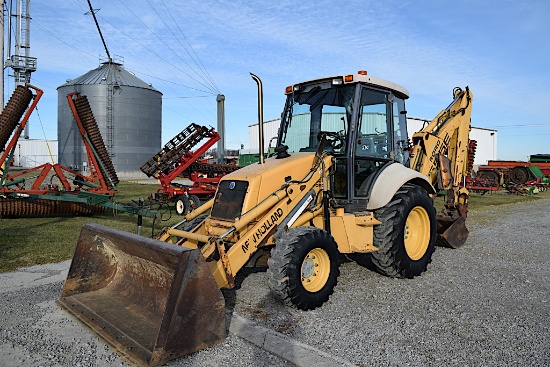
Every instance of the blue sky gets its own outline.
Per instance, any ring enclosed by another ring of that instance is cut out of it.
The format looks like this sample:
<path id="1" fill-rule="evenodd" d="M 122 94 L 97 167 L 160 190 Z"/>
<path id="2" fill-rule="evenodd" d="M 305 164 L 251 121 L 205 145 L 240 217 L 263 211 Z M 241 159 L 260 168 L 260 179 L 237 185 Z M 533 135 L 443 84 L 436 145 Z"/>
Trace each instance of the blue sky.
<path id="1" fill-rule="evenodd" d="M 293 83 L 314 78 L 366 70 L 372 75 L 400 84 L 411 92 L 407 107 L 409 116 L 431 119 L 451 102 L 453 87 L 469 85 L 474 94 L 472 125 L 498 130 L 498 159 L 526 160 L 529 154 L 550 153 L 550 121 L 547 110 L 550 98 L 550 2 L 546 0 L 518 1 L 496 0 L 416 1 L 399 0 L 373 1 L 258 1 L 92 0 L 111 56 L 123 57 L 125 68 L 163 92 L 163 144 L 192 122 L 216 127 L 216 93 L 223 93 L 226 98 L 226 148 L 238 148 L 242 143 L 248 148 L 248 126 L 257 122 L 256 86 L 248 73 L 252 72 L 262 78 L 264 87 L 264 120 L 278 118 L 284 105 L 284 88 Z M 31 56 L 38 57 L 38 69 L 32 76 L 32 83 L 46 92 L 31 120 L 31 139 L 57 139 L 57 87 L 67 81 L 97 67 L 100 59 L 106 57 L 104 49 L 85 0 L 51 0 L 31 2 Z M 13 81 L 6 79 L 6 100 L 13 89 Z"/>

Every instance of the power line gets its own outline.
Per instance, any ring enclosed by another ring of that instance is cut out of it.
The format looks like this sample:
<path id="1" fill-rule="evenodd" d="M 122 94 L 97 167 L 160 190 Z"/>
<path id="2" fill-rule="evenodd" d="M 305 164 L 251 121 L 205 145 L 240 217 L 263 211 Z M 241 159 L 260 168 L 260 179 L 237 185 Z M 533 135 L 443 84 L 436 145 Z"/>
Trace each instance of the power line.
<path id="1" fill-rule="evenodd" d="M 96 55 L 91 54 L 88 52 L 78 48 L 73 45 L 70 44 L 57 36 L 46 28 L 40 25 L 37 21 L 33 19 L 32 21 L 34 25 L 38 26 L 41 30 L 49 34 L 54 38 L 60 42 L 64 44 L 81 53 L 91 56 L 95 59 Z"/>
<path id="2" fill-rule="evenodd" d="M 165 59 L 154 51 L 137 40 L 104 18 L 100 16 L 100 18 L 106 22 L 123 34 L 138 44 L 142 47 L 150 52 L 156 56 L 156 57 L 170 65 L 184 74 L 194 79 L 190 76 L 184 71 L 172 63 Z M 209 92 L 199 89 L 196 90 L 200 91 L 204 93 L 208 93 Z"/>
<path id="3" fill-rule="evenodd" d="M 199 89 L 183 84 L 179 83 L 169 80 L 157 77 L 157 76 L 152 75 L 141 72 L 139 71 L 126 69 L 134 73 L 144 75 L 161 81 L 172 84 L 185 87 L 189 89 L 190 89 L 202 92 L 209 93 Z M 207 94 L 211 96 L 215 95 L 215 93 L 214 93 L 210 93 L 212 94 Z"/>
<path id="4" fill-rule="evenodd" d="M 103 18 L 102 19 L 106 21 L 119 31 L 124 34 L 135 42 L 139 44 L 143 47 L 148 50 L 155 55 L 184 74 L 188 76 L 196 82 L 201 85 L 206 86 L 178 67 L 161 57 L 155 52 L 149 48 L 145 46 L 129 35 Z M 188 63 L 181 59 L 181 57 L 173 50 L 157 35 L 129 8 L 125 5 L 119 0 L 120 3 L 137 19 L 156 37 L 181 60 L 192 70 L 195 71 Z M 197 102 L 202 105 L 202 110 L 198 110 L 194 104 L 190 104 L 184 100 L 190 107 L 194 109 L 209 120 L 209 118 L 204 115 L 203 112 L 207 112 L 212 113 L 212 108 L 203 105 L 203 101 L 199 99 Z M 197 61 L 193 57 L 187 50 L 183 44 L 181 45 L 186 51 L 193 61 L 198 65 Z M 173 33 L 168 25 L 164 21 L 156 11 L 154 8 L 156 15 L 159 16 L 168 29 Z M 211 77 L 202 64 L 202 70 L 204 70 L 206 75 L 213 81 Z M 162 80 L 168 83 L 175 84 L 179 84 L 159 78 L 156 79 Z M 197 88 L 193 88 L 186 86 L 188 88 L 196 90 L 202 92 L 206 92 Z M 212 83 L 211 86 L 215 87 L 215 90 L 220 91 L 215 84 L 216 83 Z M 200 60 L 192 48 L 190 44 L 189 45 L 195 54 L 197 58 L 201 64 Z M 216 120 L 214 113 L 210 118 Z M 183 33 L 180 28 L 180 31 L 184 37 Z"/>
<path id="5" fill-rule="evenodd" d="M 163 43 L 166 47 L 168 49 L 175 55 L 184 63 L 194 71 L 189 65 L 189 64 L 182 59 L 165 41 L 149 28 L 149 26 L 145 23 L 127 6 L 119 0 L 120 3 L 144 26 L 148 29 L 150 33 L 156 37 L 159 41 Z M 206 85 L 189 74 L 181 69 L 176 67 L 179 71 L 180 71 L 199 84 L 203 86 L 208 89 L 212 88 L 211 87 L 211 86 Z M 217 90 L 213 89 L 211 90 L 214 92 Z"/>
<path id="6" fill-rule="evenodd" d="M 180 44 L 184 48 L 188 54 L 195 62 L 202 69 L 209 79 L 218 92 L 220 93 L 219 89 L 211 76 L 207 70 L 199 57 L 183 32 L 179 26 L 179 22 L 176 22 L 171 13 L 166 6 L 163 0 L 160 0 L 170 18 L 184 38 L 187 43 L 195 56 L 198 60 L 198 63 L 188 51 L 186 47 L 181 43 L 178 37 L 175 38 Z"/>
<path id="7" fill-rule="evenodd" d="M 498 136 L 499 138 L 504 137 L 532 137 L 536 134 L 512 134 L 514 135 L 499 134 Z M 541 134 L 537 133 L 536 136 L 543 136 L 550 135 L 550 133 L 546 134 Z"/>
<path id="8" fill-rule="evenodd" d="M 73 0 L 74 3 L 81 8 L 82 11 L 85 11 L 85 9 L 79 1 L 75 0 Z"/>
<path id="9" fill-rule="evenodd" d="M 487 128 L 514 128 L 533 127 L 546 127 L 550 126 L 550 123 L 534 123 L 532 124 L 522 124 L 502 125 L 496 125 L 490 126 Z"/>
<path id="10" fill-rule="evenodd" d="M 178 42 L 183 48 L 191 59 L 198 67 L 208 78 L 207 80 L 195 70 L 194 70 L 192 66 L 188 64 L 176 54 L 182 61 L 188 65 L 190 69 L 194 71 L 205 83 L 209 83 L 214 89 L 216 91 L 219 93 L 219 90 L 210 76 L 204 67 L 201 68 L 202 63 L 200 65 L 181 42 L 177 36 L 172 30 L 169 25 L 165 22 L 163 17 L 159 14 L 155 7 L 148 1 L 149 4 L 153 10 L 166 27 Z M 169 12 L 167 13 L 171 16 Z M 200 63 L 200 58 L 199 61 Z"/>
<path id="11" fill-rule="evenodd" d="M 197 60 L 191 54 L 188 50 L 186 46 L 182 44 L 180 40 L 166 23 L 149 0 L 147 0 L 149 4 L 153 9 L 157 15 L 162 21 L 178 42 L 187 53 L 189 56 L 195 63 L 205 74 L 209 79 L 218 92 L 221 93 L 215 82 L 207 70 L 204 65 L 180 27 L 178 21 L 177 23 L 171 13 L 168 9 L 165 4 L 163 0 L 160 0 L 165 9 L 166 12 L 185 40 L 189 46 L 189 47 L 195 56 Z M 226 126 L 230 129 L 225 131 L 230 135 L 235 134 L 231 137 L 240 143 L 241 143 L 241 139 L 238 138 L 238 135 L 232 124 L 228 123 L 226 119 Z"/>

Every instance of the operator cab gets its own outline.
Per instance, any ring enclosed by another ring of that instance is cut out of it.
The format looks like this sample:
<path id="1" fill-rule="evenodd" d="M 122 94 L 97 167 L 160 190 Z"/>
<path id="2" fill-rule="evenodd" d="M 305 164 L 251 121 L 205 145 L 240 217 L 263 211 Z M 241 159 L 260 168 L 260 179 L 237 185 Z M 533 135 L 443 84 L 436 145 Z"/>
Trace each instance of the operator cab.
<path id="1" fill-rule="evenodd" d="M 287 99 L 281 121 L 277 146 L 288 146 L 288 152 L 315 152 L 324 133 L 326 137 L 325 151 L 334 156 L 336 168 L 331 176 L 331 193 L 337 204 L 343 206 L 350 211 L 364 210 L 375 178 L 384 167 L 395 161 L 409 167 L 409 155 L 406 122 L 405 100 L 409 93 L 403 88 L 387 81 L 367 76 L 365 71 L 358 74 L 325 78 L 294 85 L 286 89 Z"/>

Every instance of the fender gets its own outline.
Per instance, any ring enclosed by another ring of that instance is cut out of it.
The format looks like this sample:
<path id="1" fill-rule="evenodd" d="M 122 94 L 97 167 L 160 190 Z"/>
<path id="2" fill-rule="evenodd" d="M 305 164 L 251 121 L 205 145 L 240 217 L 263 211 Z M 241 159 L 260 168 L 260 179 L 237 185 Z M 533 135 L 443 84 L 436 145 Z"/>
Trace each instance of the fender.
<path id="1" fill-rule="evenodd" d="M 367 205 L 367 210 L 374 210 L 382 207 L 388 204 L 398 190 L 405 184 L 410 182 L 423 188 L 430 194 L 434 194 L 437 192 L 428 180 L 426 176 L 399 163 L 393 163 L 393 164 L 386 166 L 379 174 L 372 188 L 369 201 Z"/>

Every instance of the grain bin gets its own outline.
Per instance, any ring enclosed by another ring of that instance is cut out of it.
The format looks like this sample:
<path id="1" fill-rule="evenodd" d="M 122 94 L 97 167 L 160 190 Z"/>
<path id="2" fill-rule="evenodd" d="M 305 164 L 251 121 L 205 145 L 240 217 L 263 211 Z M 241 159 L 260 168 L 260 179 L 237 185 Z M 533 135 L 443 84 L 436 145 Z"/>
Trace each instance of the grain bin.
<path id="1" fill-rule="evenodd" d="M 161 146 L 162 93 L 123 68 L 121 64 L 110 61 L 103 63 L 98 67 L 77 78 L 70 80 L 58 87 L 58 151 L 60 164 L 81 171 L 85 171 L 87 159 L 84 146 L 78 133 L 74 119 L 67 102 L 66 95 L 75 91 L 87 96 L 89 102 L 103 139 L 113 163 L 119 177 L 132 177 L 141 175 L 139 168 L 142 164 L 159 150 Z"/>

